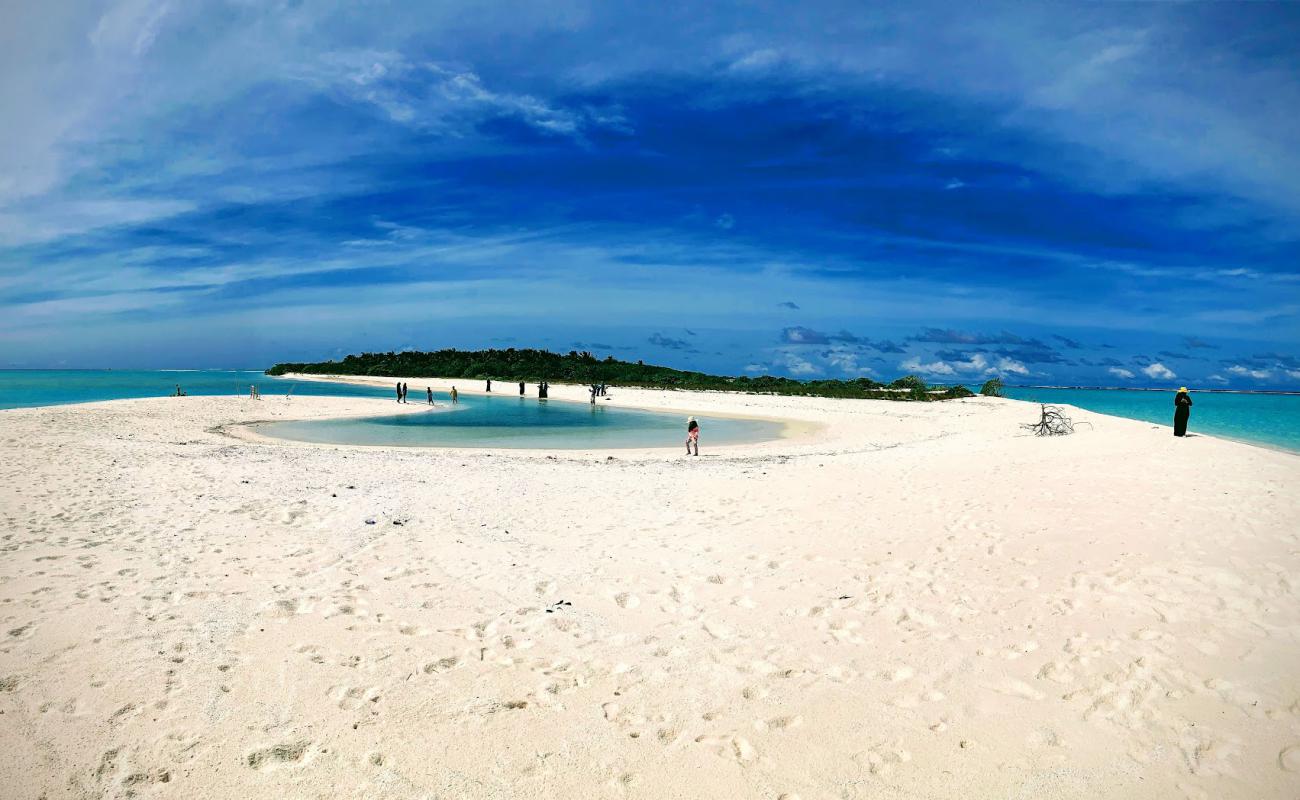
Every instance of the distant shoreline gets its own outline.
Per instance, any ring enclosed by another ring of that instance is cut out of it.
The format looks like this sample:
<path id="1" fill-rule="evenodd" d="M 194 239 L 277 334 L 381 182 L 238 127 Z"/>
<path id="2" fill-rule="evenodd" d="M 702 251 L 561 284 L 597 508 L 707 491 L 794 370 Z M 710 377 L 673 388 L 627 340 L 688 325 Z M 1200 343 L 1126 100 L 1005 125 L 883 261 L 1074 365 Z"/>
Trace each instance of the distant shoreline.
<path id="1" fill-rule="evenodd" d="M 1006 388 L 1023 389 L 1095 390 L 1102 391 L 1130 391 L 1167 393 L 1175 390 L 1164 388 L 1124 387 L 1096 386 L 1082 386 L 1064 385 L 1060 386 L 1042 385 L 1007 385 Z M 1205 389 L 1190 389 L 1189 392 L 1202 393 L 1235 394 L 1300 396 L 1300 391 L 1271 390 L 1216 389 L 1209 388 Z"/>

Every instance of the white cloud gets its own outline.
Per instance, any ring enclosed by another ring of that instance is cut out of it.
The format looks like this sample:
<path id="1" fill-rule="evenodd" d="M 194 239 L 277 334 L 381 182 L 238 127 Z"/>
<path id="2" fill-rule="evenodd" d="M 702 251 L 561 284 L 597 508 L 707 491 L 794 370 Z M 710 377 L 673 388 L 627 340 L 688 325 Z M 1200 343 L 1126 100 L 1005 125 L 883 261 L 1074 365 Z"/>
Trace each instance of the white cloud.
<path id="1" fill-rule="evenodd" d="M 914 357 L 901 363 L 900 368 L 910 373 L 917 373 L 927 375 L 934 375 L 951 376 L 955 374 L 955 370 L 950 365 L 943 361 L 939 360 L 929 363 L 922 363 L 919 358 Z"/>
<path id="2" fill-rule="evenodd" d="M 1010 358 L 1001 358 L 992 366 L 985 355 L 977 352 L 969 355 L 965 360 L 951 361 L 937 360 L 924 364 L 919 357 L 913 357 L 901 363 L 900 368 L 912 372 L 928 375 L 953 376 L 960 374 L 991 376 L 1012 374 L 1029 376 L 1030 370 L 1022 363 Z"/>
<path id="3" fill-rule="evenodd" d="M 862 376 L 875 374 L 873 370 L 858 363 L 858 354 L 848 348 L 836 347 L 822 354 L 825 361 L 829 364 L 837 368 L 843 373 Z"/>
<path id="4" fill-rule="evenodd" d="M 1265 369 L 1252 369 L 1238 365 L 1228 367 L 1227 371 L 1235 375 L 1252 378 L 1258 380 L 1263 380 L 1272 377 L 1272 371 Z"/>
<path id="5" fill-rule="evenodd" d="M 1172 370 L 1157 361 L 1141 369 L 1143 373 L 1152 378 L 1166 380 L 1170 380 L 1178 377 Z"/>
<path id="6" fill-rule="evenodd" d="M 1135 374 L 1131 371 L 1127 369 L 1118 367 L 1111 367 L 1106 371 L 1114 376 L 1125 380 L 1134 378 Z"/>
<path id="7" fill-rule="evenodd" d="M 994 369 L 988 370 L 987 373 L 1029 375 L 1031 371 L 1022 363 L 1009 358 L 1001 358 Z"/>
<path id="8" fill-rule="evenodd" d="M 806 359 L 792 352 L 785 352 L 783 355 L 784 364 L 793 376 L 819 374 L 821 369 Z"/>
<path id="9" fill-rule="evenodd" d="M 1213 374 L 1208 376 L 1207 380 L 1215 382 L 1224 384 L 1228 383 L 1228 379 L 1218 374 Z"/>
<path id="10" fill-rule="evenodd" d="M 1300 370 L 1287 370 L 1286 373 L 1288 376 L 1294 379 L 1300 380 Z"/>

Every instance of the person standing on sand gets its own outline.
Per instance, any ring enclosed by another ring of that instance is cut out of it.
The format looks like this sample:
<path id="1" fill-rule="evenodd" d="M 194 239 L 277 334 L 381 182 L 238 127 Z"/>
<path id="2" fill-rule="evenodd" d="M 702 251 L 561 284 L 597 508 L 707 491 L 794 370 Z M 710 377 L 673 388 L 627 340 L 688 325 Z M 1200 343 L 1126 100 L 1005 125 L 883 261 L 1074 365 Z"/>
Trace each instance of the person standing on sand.
<path id="1" fill-rule="evenodd" d="M 431 387 L 426 386 L 427 404 L 433 406 L 434 404 L 433 399 L 433 395 Z"/>
<path id="2" fill-rule="evenodd" d="M 486 379 L 486 392 L 489 393 L 491 392 L 491 379 Z"/>
<path id="3" fill-rule="evenodd" d="M 525 382 L 521 381 L 519 384 L 519 393 L 520 397 L 524 397 L 525 393 Z"/>
<path id="4" fill-rule="evenodd" d="M 396 385 L 397 402 L 400 403 L 402 402 L 402 385 L 399 381 Z"/>
<path id="5" fill-rule="evenodd" d="M 686 444 L 686 448 L 687 454 L 691 455 L 698 456 L 699 425 L 695 418 L 692 416 L 688 418 L 688 424 Z M 692 445 L 694 445 L 694 451 L 692 454 Z"/>
<path id="6" fill-rule="evenodd" d="M 1190 414 L 1190 409 L 1193 403 L 1189 393 L 1187 387 L 1181 387 L 1175 397 L 1174 435 L 1178 437 L 1185 437 Z"/>

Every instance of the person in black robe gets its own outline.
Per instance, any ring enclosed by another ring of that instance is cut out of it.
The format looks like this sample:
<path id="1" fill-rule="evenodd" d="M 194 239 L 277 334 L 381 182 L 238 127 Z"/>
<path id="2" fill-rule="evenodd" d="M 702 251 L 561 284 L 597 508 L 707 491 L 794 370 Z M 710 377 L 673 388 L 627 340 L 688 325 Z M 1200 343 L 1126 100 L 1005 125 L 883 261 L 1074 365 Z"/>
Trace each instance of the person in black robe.
<path id="1" fill-rule="evenodd" d="M 1190 409 L 1193 403 L 1186 387 L 1181 387 L 1175 397 L 1174 435 L 1180 437 L 1185 436 L 1190 415 Z"/>

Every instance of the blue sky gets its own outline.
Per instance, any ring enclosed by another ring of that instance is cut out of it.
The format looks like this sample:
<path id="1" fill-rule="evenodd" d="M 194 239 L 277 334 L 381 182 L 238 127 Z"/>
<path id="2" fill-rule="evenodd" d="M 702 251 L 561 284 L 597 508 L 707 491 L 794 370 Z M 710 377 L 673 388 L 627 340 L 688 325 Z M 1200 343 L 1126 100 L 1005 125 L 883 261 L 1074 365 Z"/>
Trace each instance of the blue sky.
<path id="1" fill-rule="evenodd" d="M 0 366 L 242 367 L 376 350 L 533 346 L 575 349 L 717 372 L 890 379 L 911 371 L 937 382 L 1003 376 L 1008 382 L 1255 388 L 1300 388 L 1300 29 L 1300 7 L 1288 4 L 907 4 L 794 4 L 146 2 L 0 4 L 0 316 Z"/>

